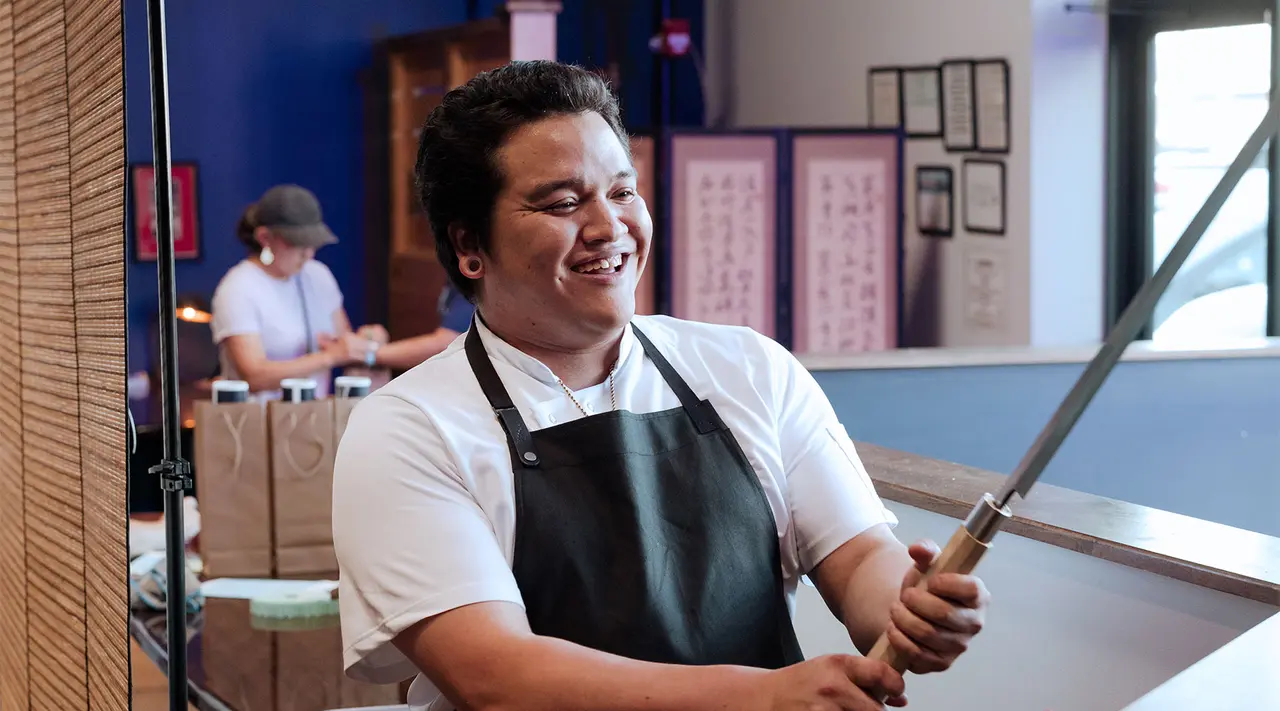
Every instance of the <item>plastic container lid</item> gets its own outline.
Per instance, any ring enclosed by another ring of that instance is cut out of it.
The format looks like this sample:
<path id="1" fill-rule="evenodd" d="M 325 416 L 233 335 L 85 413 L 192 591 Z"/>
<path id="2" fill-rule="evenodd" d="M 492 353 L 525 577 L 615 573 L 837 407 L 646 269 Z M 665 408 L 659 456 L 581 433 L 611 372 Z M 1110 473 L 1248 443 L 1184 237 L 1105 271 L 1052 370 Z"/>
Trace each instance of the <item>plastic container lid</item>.
<path id="1" fill-rule="evenodd" d="M 303 592 L 269 595 L 252 598 L 249 603 L 252 616 L 267 618 L 288 618 L 319 617 L 337 615 L 339 611 L 338 602 L 329 591 L 317 590 Z"/>

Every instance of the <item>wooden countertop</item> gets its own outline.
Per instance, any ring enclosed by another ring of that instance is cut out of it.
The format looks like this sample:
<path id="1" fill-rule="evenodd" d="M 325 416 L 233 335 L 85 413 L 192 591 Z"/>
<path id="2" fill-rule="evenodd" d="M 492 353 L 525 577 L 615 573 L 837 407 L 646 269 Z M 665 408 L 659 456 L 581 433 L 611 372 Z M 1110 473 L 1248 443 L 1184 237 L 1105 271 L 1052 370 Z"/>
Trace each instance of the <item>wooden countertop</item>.
<path id="1" fill-rule="evenodd" d="M 1280 708 L 1280 613 L 1248 631 L 1127 707 L 1124 711 L 1174 711 L 1212 709 L 1216 711 L 1239 711 Z"/>
<path id="2" fill-rule="evenodd" d="M 1086 364 L 1097 354 L 1100 343 L 1071 346 L 1043 347 L 1019 346 L 898 348 L 890 350 L 838 355 L 807 354 L 798 356 L 802 364 L 811 371 L 941 368 L 1061 364 Z M 1156 344 L 1149 340 L 1131 343 L 1122 354 L 1122 361 L 1213 360 L 1247 358 L 1280 358 L 1280 338 L 1254 338 L 1195 345 L 1173 344 Z"/>
<path id="3" fill-rule="evenodd" d="M 1011 504 L 1015 517 L 1001 530 L 1142 570 L 1280 607 L 1280 539 L 1270 536 L 1165 511 L 1040 483 L 1034 487 L 1025 501 L 1017 499 Z M 1006 476 L 859 442 L 857 449 L 882 498 L 963 520 L 985 492 L 996 493 Z"/>

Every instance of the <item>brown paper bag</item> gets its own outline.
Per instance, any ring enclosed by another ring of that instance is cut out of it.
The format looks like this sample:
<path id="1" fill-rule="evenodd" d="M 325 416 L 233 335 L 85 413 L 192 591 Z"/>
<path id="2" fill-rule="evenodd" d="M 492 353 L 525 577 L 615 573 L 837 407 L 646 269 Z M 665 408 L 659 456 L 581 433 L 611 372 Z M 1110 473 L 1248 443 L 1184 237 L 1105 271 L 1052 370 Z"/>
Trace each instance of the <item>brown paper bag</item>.
<path id="1" fill-rule="evenodd" d="M 317 617 L 314 629 L 281 630 L 274 632 L 276 651 L 276 711 L 315 711 L 319 709 L 355 708 L 398 704 L 403 703 L 398 685 L 372 685 L 347 678 L 343 670 L 342 640 L 337 618 L 323 622 Z"/>
<path id="2" fill-rule="evenodd" d="M 250 623 L 249 601 L 210 598 L 205 601 L 200 647 L 206 689 L 235 709 L 251 709 L 255 711 L 275 711 L 277 680 L 275 669 L 276 647 L 273 632 L 254 628 Z"/>
<path id="3" fill-rule="evenodd" d="M 407 691 L 402 691 L 399 684 L 381 685 L 375 685 L 352 679 L 342 673 L 340 681 L 340 695 L 341 703 L 340 708 L 357 708 L 371 706 L 392 706 L 406 703 Z"/>
<path id="4" fill-rule="evenodd" d="M 344 433 L 350 418 L 351 414 L 357 405 L 361 402 L 361 398 L 334 398 L 334 439 L 335 447 L 341 444 L 341 438 Z"/>
<path id="5" fill-rule="evenodd" d="M 336 625 L 328 628 L 276 632 L 277 664 L 276 711 L 311 711 L 344 708 L 340 690 L 341 681 L 343 677 L 340 630 Z"/>
<path id="6" fill-rule="evenodd" d="M 338 569 L 333 549 L 331 517 L 334 452 L 334 407 L 332 398 L 298 403 L 274 401 L 268 405 L 271 445 L 272 508 L 274 520 L 276 571 L 279 576 L 316 575 L 335 575 Z"/>
<path id="7" fill-rule="evenodd" d="M 265 412 L 261 402 L 227 403 L 200 401 L 195 404 L 194 465 L 201 518 L 200 550 L 207 577 L 273 577 L 273 562 L 270 466 Z"/>
<path id="8" fill-rule="evenodd" d="M 351 413 L 362 398 L 334 398 L 335 408 L 335 447 L 340 445 L 342 436 L 347 426 Z M 388 383 L 391 379 L 391 372 L 384 368 L 369 368 L 354 366 L 350 366 L 344 370 L 344 375 L 368 377 L 371 382 L 369 393 L 370 394 Z"/>

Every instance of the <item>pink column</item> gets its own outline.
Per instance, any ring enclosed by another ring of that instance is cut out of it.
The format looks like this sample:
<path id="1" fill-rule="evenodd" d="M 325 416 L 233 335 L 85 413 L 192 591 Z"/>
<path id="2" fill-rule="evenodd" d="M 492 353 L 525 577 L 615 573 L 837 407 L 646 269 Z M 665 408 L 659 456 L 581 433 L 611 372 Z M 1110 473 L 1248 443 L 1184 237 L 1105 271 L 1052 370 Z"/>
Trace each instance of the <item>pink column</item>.
<path id="1" fill-rule="evenodd" d="M 505 6 L 510 16 L 510 51 L 512 60 L 556 59 L 556 22 L 563 5 L 557 0 L 508 0 Z"/>

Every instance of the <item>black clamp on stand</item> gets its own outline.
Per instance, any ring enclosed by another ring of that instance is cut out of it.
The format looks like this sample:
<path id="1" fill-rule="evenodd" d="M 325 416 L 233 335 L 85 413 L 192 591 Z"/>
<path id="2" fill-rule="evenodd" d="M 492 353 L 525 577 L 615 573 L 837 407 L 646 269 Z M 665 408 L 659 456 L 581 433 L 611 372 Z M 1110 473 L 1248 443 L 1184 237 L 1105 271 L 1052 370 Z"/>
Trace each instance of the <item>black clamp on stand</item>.
<path id="1" fill-rule="evenodd" d="M 176 460 L 166 459 L 148 469 L 149 474 L 159 475 L 162 491 L 185 491 L 192 488 L 191 465 L 187 460 L 180 458 Z"/>

